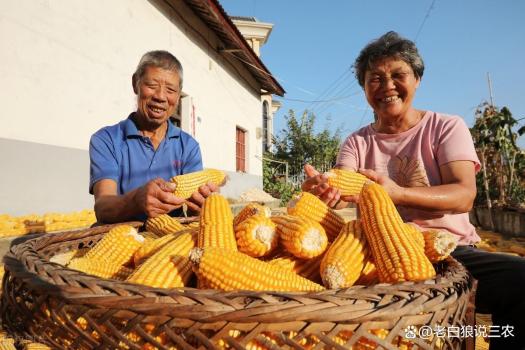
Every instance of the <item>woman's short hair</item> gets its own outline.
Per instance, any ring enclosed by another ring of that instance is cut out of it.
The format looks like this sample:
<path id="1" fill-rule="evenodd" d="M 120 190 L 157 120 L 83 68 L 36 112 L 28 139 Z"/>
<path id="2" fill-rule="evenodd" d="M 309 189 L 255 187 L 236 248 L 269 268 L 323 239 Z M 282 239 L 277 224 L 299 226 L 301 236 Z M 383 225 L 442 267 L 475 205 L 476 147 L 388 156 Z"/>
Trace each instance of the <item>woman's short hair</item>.
<path id="1" fill-rule="evenodd" d="M 414 42 L 408 39 L 402 37 L 394 31 L 390 31 L 380 37 L 370 42 L 362 49 L 353 66 L 356 78 L 361 86 L 364 87 L 364 80 L 366 71 L 371 67 L 373 63 L 379 59 L 390 57 L 396 58 L 402 60 L 410 65 L 416 77 L 421 79 L 424 71 L 424 63 Z"/>
<path id="2" fill-rule="evenodd" d="M 179 87 L 182 88 L 183 78 L 183 69 L 181 64 L 179 60 L 173 55 L 167 51 L 161 50 L 156 50 L 145 53 L 140 60 L 135 72 L 133 75 L 134 89 L 138 83 L 143 76 L 147 67 L 151 66 L 173 71 L 177 72 L 180 80 Z"/>

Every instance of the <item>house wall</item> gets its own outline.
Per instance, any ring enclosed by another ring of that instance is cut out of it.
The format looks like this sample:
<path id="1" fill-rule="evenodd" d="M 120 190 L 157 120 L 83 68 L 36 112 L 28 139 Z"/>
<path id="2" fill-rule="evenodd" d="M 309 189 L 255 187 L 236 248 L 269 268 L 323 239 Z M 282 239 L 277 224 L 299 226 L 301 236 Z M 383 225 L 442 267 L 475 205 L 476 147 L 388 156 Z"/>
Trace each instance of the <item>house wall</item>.
<path id="1" fill-rule="evenodd" d="M 256 128 L 261 126 L 260 87 L 238 60 L 217 51 L 218 39 L 181 1 L 143 0 L 86 1 L 80 0 L 20 0 L 0 2 L 0 75 L 3 81 L 0 86 L 2 159 L 8 161 L 1 166 L 10 172 L 11 184 L 0 183 L 0 193 L 12 193 L 6 186 L 19 186 L 23 190 L 23 184 L 35 180 L 35 175 L 19 164 L 39 156 L 46 160 L 46 176 L 69 181 L 75 175 L 73 182 L 79 184 L 70 188 L 71 196 L 81 204 L 93 199 L 88 195 L 86 182 L 89 166 L 87 152 L 90 135 L 103 126 L 114 124 L 128 116 L 136 106 L 131 84 L 131 77 L 142 54 L 150 50 L 165 49 L 175 54 L 184 67 L 184 81 L 183 92 L 187 95 L 183 109 L 183 129 L 194 135 L 201 144 L 204 166 L 235 172 L 235 130 L 237 125 L 248 131 L 247 178 L 258 187 L 262 187 L 261 140 L 256 138 Z M 51 185 L 38 187 L 44 197 L 51 198 L 56 191 Z M 13 203 L 19 199 L 2 197 L 0 212 L 10 212 L 6 202 Z M 27 212 L 44 212 L 48 207 L 27 203 Z M 76 170 L 64 173 L 61 165 L 65 163 Z M 239 192 L 243 186 L 240 182 L 233 192 Z M 33 153 L 39 147 L 46 153 Z M 16 157 L 5 154 L 8 148 Z M 69 206 L 58 210 L 74 209 Z"/>

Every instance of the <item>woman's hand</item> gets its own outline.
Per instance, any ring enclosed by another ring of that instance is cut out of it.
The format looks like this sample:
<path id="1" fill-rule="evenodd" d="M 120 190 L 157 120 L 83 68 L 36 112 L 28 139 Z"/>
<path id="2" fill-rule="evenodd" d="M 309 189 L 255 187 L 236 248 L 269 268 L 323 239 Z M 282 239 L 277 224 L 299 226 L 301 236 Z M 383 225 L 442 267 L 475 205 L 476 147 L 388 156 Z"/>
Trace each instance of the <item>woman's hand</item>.
<path id="1" fill-rule="evenodd" d="M 198 191 L 194 192 L 190 198 L 186 202 L 189 211 L 193 214 L 198 215 L 200 212 L 206 198 L 210 195 L 215 192 L 219 192 L 219 186 L 218 186 L 211 182 L 208 183 L 199 187 Z"/>
<path id="2" fill-rule="evenodd" d="M 314 167 L 307 163 L 304 167 L 306 178 L 301 187 L 303 191 L 311 193 L 318 197 L 330 207 L 336 209 L 340 209 L 346 207 L 347 203 L 341 196 L 341 192 L 337 189 L 329 186 L 328 182 L 328 178 L 325 174 L 320 174 Z"/>
<path id="3" fill-rule="evenodd" d="M 403 199 L 405 191 L 405 188 L 400 186 L 386 175 L 379 174 L 375 171 L 371 169 L 359 169 L 359 172 L 378 184 L 382 185 L 394 203 L 395 204 L 399 204 Z"/>

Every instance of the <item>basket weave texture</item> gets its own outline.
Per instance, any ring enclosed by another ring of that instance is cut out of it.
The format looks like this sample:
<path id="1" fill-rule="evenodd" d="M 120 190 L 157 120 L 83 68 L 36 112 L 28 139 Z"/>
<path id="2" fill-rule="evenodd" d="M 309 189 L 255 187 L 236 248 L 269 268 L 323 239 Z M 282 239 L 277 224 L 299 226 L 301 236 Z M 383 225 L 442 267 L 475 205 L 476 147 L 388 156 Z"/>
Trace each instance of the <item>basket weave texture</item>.
<path id="1" fill-rule="evenodd" d="M 58 349 L 250 349 L 372 349 L 397 349 L 408 327 L 418 330 L 422 327 L 462 327 L 466 325 L 465 316 L 473 280 L 462 265 L 451 257 L 437 266 L 437 278 L 416 283 L 380 284 L 372 286 L 356 286 L 346 289 L 307 293 L 258 292 L 250 291 L 226 292 L 190 288 L 172 289 L 161 289 L 91 276 L 48 261 L 51 256 L 68 250 L 93 246 L 113 225 L 107 225 L 80 231 L 45 235 L 14 246 L 4 259 L 6 273 L 4 277 L 1 313 L 3 325 L 11 334 L 36 339 Z M 460 349 L 463 339 L 458 337 L 434 337 L 411 339 L 407 349 Z"/>

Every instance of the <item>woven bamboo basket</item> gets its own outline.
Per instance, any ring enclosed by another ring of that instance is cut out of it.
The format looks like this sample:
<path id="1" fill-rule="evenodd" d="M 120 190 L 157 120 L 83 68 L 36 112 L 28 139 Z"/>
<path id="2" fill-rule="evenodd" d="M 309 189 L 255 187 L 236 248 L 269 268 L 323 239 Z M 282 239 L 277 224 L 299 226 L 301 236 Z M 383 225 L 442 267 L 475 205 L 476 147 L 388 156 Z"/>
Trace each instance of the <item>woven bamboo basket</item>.
<path id="1" fill-rule="evenodd" d="M 252 291 L 224 292 L 191 288 L 171 289 L 154 288 L 91 276 L 48 261 L 52 255 L 73 249 L 93 246 L 112 226 L 108 225 L 79 231 L 45 235 L 14 246 L 4 259 L 6 272 L 3 281 L 1 312 L 3 326 L 14 336 L 35 339 L 58 349 L 272 349 L 460 349 L 464 339 L 457 337 L 437 336 L 403 339 L 407 329 L 418 331 L 426 327 L 462 327 L 466 325 L 466 311 L 473 280 L 462 265 L 450 258 L 439 265 L 437 278 L 416 283 L 382 284 L 311 293 L 256 292 Z"/>

